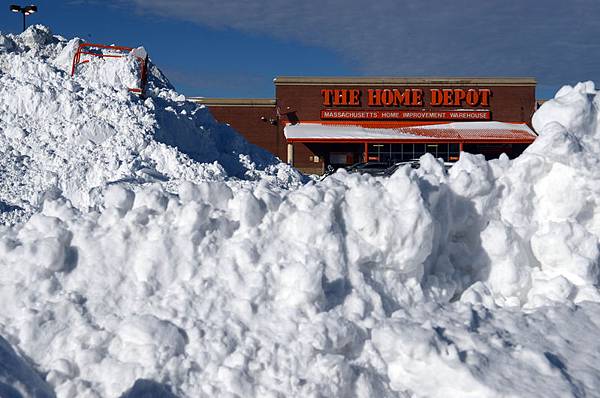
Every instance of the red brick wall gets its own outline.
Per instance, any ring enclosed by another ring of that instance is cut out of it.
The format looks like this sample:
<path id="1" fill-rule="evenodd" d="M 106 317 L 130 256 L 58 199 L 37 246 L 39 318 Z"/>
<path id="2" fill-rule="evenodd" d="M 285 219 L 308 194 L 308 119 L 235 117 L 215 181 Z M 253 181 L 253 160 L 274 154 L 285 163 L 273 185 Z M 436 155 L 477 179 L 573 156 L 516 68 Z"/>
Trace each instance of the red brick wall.
<path id="1" fill-rule="evenodd" d="M 215 118 L 220 122 L 228 124 L 242 134 L 248 141 L 269 151 L 278 156 L 281 160 L 286 161 L 287 153 L 287 149 L 285 141 L 281 136 L 276 125 L 269 124 L 268 119 L 275 120 L 276 116 L 275 106 L 264 106 L 260 105 L 246 106 L 232 106 L 208 105 L 209 109 Z M 266 121 L 261 120 L 262 116 L 268 120 Z"/>

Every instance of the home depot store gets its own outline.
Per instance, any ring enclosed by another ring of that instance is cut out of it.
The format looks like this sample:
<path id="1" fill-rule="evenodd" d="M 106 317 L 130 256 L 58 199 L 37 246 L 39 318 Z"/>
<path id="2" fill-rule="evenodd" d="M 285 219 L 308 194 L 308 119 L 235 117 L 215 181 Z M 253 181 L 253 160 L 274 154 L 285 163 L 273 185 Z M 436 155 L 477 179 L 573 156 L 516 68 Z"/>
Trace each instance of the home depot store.
<path id="1" fill-rule="evenodd" d="M 535 108 L 535 80 L 530 78 L 334 78 L 280 77 L 275 79 L 276 99 L 226 99 L 194 98 L 199 102 L 207 105 L 217 120 L 227 123 L 242 133 L 249 141 L 270 151 L 305 172 L 322 173 L 328 164 L 337 167 L 367 160 L 393 162 L 417 158 L 427 151 L 448 161 L 456 160 L 461 150 L 483 154 L 490 159 L 504 153 L 512 157 L 517 156 L 537 137 L 530 128 L 532 115 Z"/>

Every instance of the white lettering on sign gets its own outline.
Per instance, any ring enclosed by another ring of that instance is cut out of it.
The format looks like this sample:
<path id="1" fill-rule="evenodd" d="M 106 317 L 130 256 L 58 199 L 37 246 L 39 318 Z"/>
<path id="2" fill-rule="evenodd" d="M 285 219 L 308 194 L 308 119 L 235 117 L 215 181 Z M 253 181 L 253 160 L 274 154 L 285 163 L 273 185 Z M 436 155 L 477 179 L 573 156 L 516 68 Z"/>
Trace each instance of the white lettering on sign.
<path id="1" fill-rule="evenodd" d="M 464 119 L 483 120 L 487 120 L 487 116 L 485 112 L 450 112 L 451 118 L 456 119 Z"/>
<path id="2" fill-rule="evenodd" d="M 409 111 L 405 110 L 391 111 L 373 111 L 351 110 L 321 110 L 321 119 L 354 120 L 490 120 L 490 113 L 488 110 L 466 111 Z"/>

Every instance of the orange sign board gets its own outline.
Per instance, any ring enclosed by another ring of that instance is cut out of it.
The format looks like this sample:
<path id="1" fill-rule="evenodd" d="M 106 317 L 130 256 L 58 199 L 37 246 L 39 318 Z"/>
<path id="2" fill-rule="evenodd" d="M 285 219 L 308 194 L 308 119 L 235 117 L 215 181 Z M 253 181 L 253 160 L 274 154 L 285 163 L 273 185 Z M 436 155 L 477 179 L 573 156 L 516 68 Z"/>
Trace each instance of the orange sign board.
<path id="1" fill-rule="evenodd" d="M 434 107 L 438 106 L 453 107 L 489 107 L 492 92 L 490 89 L 436 88 L 429 89 L 427 94 L 422 88 L 406 88 L 402 89 L 396 88 L 374 89 L 370 88 L 363 91 L 355 88 L 350 89 L 344 88 L 342 89 L 322 89 L 321 94 L 323 98 L 322 106 L 362 106 L 365 101 L 368 107 L 398 107 L 429 106 Z M 424 103 L 427 97 L 428 103 Z"/>

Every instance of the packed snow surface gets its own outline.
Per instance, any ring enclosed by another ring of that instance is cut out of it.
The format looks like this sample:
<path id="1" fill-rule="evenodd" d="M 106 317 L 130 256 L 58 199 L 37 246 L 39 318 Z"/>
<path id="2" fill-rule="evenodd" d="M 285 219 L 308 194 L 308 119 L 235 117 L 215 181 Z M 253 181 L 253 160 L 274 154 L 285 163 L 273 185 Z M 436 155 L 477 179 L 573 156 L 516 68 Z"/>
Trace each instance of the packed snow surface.
<path id="1" fill-rule="evenodd" d="M 597 397 L 600 390 L 600 296 L 598 291 L 600 219 L 600 131 L 598 111 L 600 96 L 591 82 L 564 87 L 535 114 L 533 124 L 540 137 L 515 161 L 505 157 L 487 162 L 483 157 L 464 153 L 448 173 L 430 154 L 421 158 L 421 169 L 401 168 L 388 179 L 339 171 L 322 181 L 304 183 L 302 177 L 213 120 L 207 112 L 177 96 L 157 70 L 145 101 L 127 92 L 124 81 L 86 69 L 74 78 L 64 71 L 77 42 L 53 36 L 39 25 L 18 36 L 1 36 L 0 112 L 1 194 L 9 215 L 25 209 L 0 231 L 0 393 L 8 396 L 109 397 L 332 397 Z"/>

